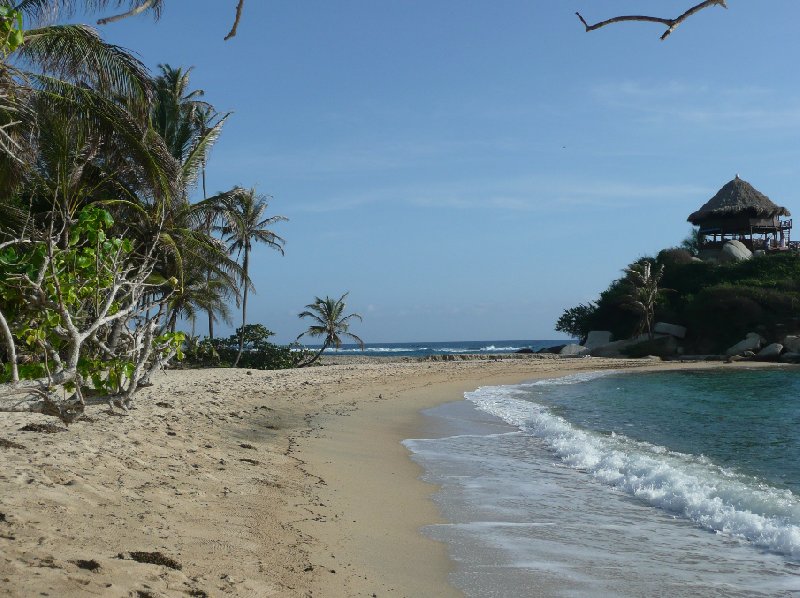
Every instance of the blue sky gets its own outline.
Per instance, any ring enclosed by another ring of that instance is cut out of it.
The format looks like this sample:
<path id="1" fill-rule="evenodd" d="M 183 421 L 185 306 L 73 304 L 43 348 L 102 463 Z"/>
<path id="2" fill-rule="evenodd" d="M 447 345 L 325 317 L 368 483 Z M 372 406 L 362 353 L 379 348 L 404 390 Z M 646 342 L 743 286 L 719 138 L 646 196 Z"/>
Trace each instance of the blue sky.
<path id="1" fill-rule="evenodd" d="M 142 17 L 99 28 L 106 39 L 135 51 L 147 65 L 194 66 L 192 81 L 220 111 L 234 111 L 212 155 L 207 178 L 210 192 L 242 184 L 272 196 L 271 212 L 290 218 L 275 229 L 287 239 L 286 256 L 259 247 L 252 274 L 256 287 L 248 319 L 276 331 L 278 341 L 290 341 L 305 328 L 296 314 L 317 295 L 337 295 L 350 290 L 349 307 L 365 317 L 353 330 L 368 342 L 556 338 L 552 325 L 564 308 L 593 299 L 631 260 L 679 243 L 689 230 L 686 218 L 737 173 L 781 205 L 797 210 L 800 116 L 797 68 L 800 45 L 795 29 L 800 12 L 797 0 L 729 0 L 730 9 L 710 8 L 690 19 L 663 43 L 659 25 L 624 24 L 586 34 L 574 14 L 577 9 L 590 21 L 630 12 L 674 16 L 694 1 L 507 0 L 503 2 L 442 0 L 325 1 L 248 0 L 237 38 L 223 42 L 233 16 L 234 0 L 170 0 L 159 23 Z"/>

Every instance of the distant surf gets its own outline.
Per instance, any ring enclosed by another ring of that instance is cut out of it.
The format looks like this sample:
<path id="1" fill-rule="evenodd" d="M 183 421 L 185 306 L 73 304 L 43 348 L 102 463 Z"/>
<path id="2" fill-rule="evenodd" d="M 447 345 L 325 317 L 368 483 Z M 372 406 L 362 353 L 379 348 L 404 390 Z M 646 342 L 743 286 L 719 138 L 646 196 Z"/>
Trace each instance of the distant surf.
<path id="1" fill-rule="evenodd" d="M 363 352 L 357 344 L 343 344 L 340 349 L 330 348 L 326 349 L 325 354 L 342 354 L 346 355 L 353 354 L 369 356 L 400 356 L 419 357 L 433 355 L 462 354 L 504 354 L 515 353 L 524 349 L 529 349 L 535 352 L 541 349 L 565 344 L 572 341 L 563 340 L 506 340 L 472 341 L 419 342 L 397 343 L 366 343 Z M 319 345 L 315 346 L 311 345 L 310 349 L 320 349 Z"/>

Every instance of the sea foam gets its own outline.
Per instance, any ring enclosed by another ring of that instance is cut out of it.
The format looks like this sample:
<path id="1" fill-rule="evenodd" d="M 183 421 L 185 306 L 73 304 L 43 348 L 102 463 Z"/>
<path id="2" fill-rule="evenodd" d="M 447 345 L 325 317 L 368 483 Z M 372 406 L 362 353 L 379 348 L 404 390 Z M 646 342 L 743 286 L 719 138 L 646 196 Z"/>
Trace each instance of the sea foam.
<path id="1" fill-rule="evenodd" d="M 482 387 L 464 396 L 484 411 L 498 417 L 541 440 L 567 466 L 587 473 L 597 480 L 649 504 L 689 519 L 704 528 L 749 542 L 755 545 L 796 559 L 800 558 L 800 501 L 791 491 L 773 487 L 757 479 L 720 467 L 704 456 L 685 454 L 613 433 L 607 435 L 582 429 L 550 411 L 545 406 L 529 400 L 531 387 L 580 383 L 615 372 L 599 372 L 541 381 L 515 386 Z"/>

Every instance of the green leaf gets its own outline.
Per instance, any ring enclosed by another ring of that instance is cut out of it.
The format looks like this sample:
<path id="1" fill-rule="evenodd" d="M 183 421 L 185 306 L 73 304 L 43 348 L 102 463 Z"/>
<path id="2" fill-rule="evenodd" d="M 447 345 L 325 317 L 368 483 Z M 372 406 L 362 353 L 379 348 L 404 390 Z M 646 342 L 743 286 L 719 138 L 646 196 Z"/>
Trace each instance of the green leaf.
<path id="1" fill-rule="evenodd" d="M 77 263 L 78 267 L 83 269 L 88 268 L 94 265 L 94 259 L 90 257 L 86 256 L 79 256 L 77 259 Z"/>
<path id="2" fill-rule="evenodd" d="M 11 34 L 8 45 L 10 51 L 16 50 L 24 41 L 24 36 L 22 30 L 16 30 Z"/>

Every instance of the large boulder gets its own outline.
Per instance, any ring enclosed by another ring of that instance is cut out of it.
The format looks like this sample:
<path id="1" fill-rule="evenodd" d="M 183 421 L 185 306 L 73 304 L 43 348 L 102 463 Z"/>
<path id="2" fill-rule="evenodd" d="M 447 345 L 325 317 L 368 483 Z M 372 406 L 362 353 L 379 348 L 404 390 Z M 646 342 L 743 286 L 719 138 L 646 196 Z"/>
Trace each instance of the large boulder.
<path id="1" fill-rule="evenodd" d="M 661 322 L 656 322 L 653 328 L 653 332 L 656 334 L 660 334 L 669 335 L 681 339 L 685 338 L 687 330 L 685 327 L 673 324 Z"/>
<path id="2" fill-rule="evenodd" d="M 748 333 L 745 338 L 745 339 L 734 345 L 726 350 L 726 355 L 730 356 L 735 355 L 739 355 L 747 351 L 758 351 L 764 342 L 764 340 L 758 333 Z"/>
<path id="3" fill-rule="evenodd" d="M 800 363 L 800 352 L 786 352 L 780 356 L 779 360 L 784 363 L 791 363 L 796 364 Z"/>
<path id="4" fill-rule="evenodd" d="M 577 344 L 567 344 L 560 350 L 559 355 L 566 357 L 580 357 L 589 354 L 589 350 L 585 347 Z"/>
<path id="5" fill-rule="evenodd" d="M 585 347 L 590 350 L 596 347 L 610 343 L 612 339 L 612 333 L 609 331 L 590 331 L 584 344 Z"/>
<path id="6" fill-rule="evenodd" d="M 558 355 L 562 349 L 566 346 L 566 344 L 556 345 L 557 346 L 545 347 L 540 349 L 535 353 L 540 354 L 553 354 Z"/>
<path id="7" fill-rule="evenodd" d="M 630 357 L 639 358 L 650 356 L 669 357 L 676 355 L 678 352 L 678 342 L 676 338 L 668 335 L 660 335 L 653 338 L 645 338 L 623 349 L 622 353 Z"/>
<path id="8" fill-rule="evenodd" d="M 640 341 L 634 339 L 623 340 L 615 341 L 593 348 L 590 353 L 592 356 L 599 357 L 624 357 L 623 350 L 624 349 L 635 344 Z"/>
<path id="9" fill-rule="evenodd" d="M 784 339 L 783 344 L 788 352 L 800 352 L 800 336 L 794 335 L 787 335 Z"/>
<path id="10" fill-rule="evenodd" d="M 721 262 L 732 262 L 750 259 L 753 254 L 742 242 L 736 240 L 726 241 L 721 250 L 718 259 Z"/>
<path id="11" fill-rule="evenodd" d="M 757 353 L 757 358 L 765 360 L 774 360 L 779 358 L 784 348 L 782 344 L 778 343 L 773 343 L 768 345 L 762 349 Z"/>

